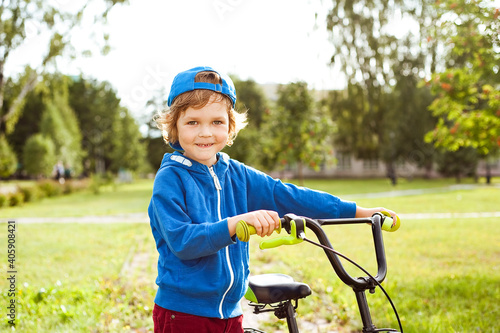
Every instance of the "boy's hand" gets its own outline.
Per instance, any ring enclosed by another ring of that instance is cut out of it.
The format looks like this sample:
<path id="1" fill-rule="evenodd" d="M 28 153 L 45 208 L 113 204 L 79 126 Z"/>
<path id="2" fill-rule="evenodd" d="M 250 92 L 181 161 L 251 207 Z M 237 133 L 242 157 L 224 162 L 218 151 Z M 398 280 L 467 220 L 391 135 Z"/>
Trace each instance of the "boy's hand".
<path id="1" fill-rule="evenodd" d="M 274 211 L 264 210 L 258 210 L 243 214 L 232 217 L 228 219 L 228 226 L 230 235 L 233 236 L 236 231 L 236 224 L 241 220 L 245 221 L 246 223 L 255 227 L 257 235 L 262 236 L 268 236 L 272 234 L 274 230 L 280 226 L 280 219 L 278 213 Z"/>
<path id="2" fill-rule="evenodd" d="M 356 218 L 369 217 L 376 213 L 381 213 L 379 212 L 385 211 L 389 213 L 393 219 L 396 219 L 397 214 L 393 211 L 385 208 L 383 207 L 369 208 L 365 208 L 357 206 L 356 210 L 356 214 L 355 216 Z"/>

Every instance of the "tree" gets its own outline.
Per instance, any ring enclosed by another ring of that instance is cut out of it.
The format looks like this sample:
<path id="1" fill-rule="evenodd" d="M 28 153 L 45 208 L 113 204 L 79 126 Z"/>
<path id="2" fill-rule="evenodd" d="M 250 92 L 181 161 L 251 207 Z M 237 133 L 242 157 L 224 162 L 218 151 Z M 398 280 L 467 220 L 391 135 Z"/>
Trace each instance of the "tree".
<path id="1" fill-rule="evenodd" d="M 328 161 L 332 146 L 331 140 L 332 126 L 331 120 L 323 113 L 323 109 L 317 106 L 305 82 L 296 82 L 285 85 L 279 85 L 278 92 L 277 108 L 270 117 L 266 133 L 271 134 L 272 141 L 267 144 L 264 151 L 269 156 L 267 160 L 282 166 L 289 164 L 297 165 L 299 182 L 303 184 L 303 170 L 305 166 L 317 170 Z"/>
<path id="2" fill-rule="evenodd" d="M 113 148 L 110 156 L 111 160 L 110 170 L 116 172 L 122 169 L 136 171 L 146 163 L 146 147 L 142 142 L 142 137 L 137 124 L 135 120 L 125 108 L 121 108 L 118 119 L 113 124 L 113 132 L 116 134 L 113 138 Z"/>
<path id="3" fill-rule="evenodd" d="M 426 89 L 416 89 L 415 82 L 436 70 L 440 59 L 438 51 L 443 48 L 443 43 L 437 42 L 435 35 L 439 33 L 436 29 L 437 13 L 432 5 L 436 0 L 407 1 L 401 0 L 392 1 L 376 0 L 350 1 L 349 0 L 333 1 L 333 7 L 327 18 L 327 27 L 331 34 L 331 40 L 334 47 L 332 62 L 340 63 L 347 76 L 348 83 L 346 99 L 357 99 L 363 101 L 363 106 L 356 102 L 356 117 L 361 117 L 363 121 L 358 121 L 365 131 L 369 131 L 375 135 L 367 146 L 363 141 L 364 151 L 354 150 L 355 154 L 362 158 L 379 158 L 385 161 L 388 174 L 395 184 L 396 178 L 394 162 L 404 160 L 414 162 L 414 157 L 408 159 L 408 153 L 413 154 L 418 164 L 431 165 L 432 154 L 422 153 L 429 150 L 419 137 L 433 120 L 426 116 L 422 119 L 418 116 L 425 113 L 426 103 L 430 103 Z M 419 131 L 406 131 L 408 121 L 418 120 Z M 345 127 L 344 123 L 338 122 L 339 129 Z"/>
<path id="4" fill-rule="evenodd" d="M 111 85 L 107 82 L 98 82 L 94 80 L 87 80 L 82 77 L 73 77 L 69 88 L 70 104 L 77 116 L 82 135 L 82 147 L 85 153 L 84 163 L 85 167 L 85 173 L 103 173 L 107 171 L 117 171 L 121 167 L 137 170 L 138 165 L 144 162 L 146 148 L 141 144 L 142 138 L 138 127 L 128 110 L 120 106 L 120 101 Z"/>
<path id="5" fill-rule="evenodd" d="M 16 171 L 17 167 L 17 159 L 15 154 L 12 150 L 8 144 L 6 139 L 4 135 L 0 134 L 0 178 L 6 178 L 12 175 Z"/>
<path id="6" fill-rule="evenodd" d="M 476 150 L 470 147 L 466 147 L 464 148 L 460 148 L 455 151 L 443 151 L 438 154 L 436 159 L 438 170 L 442 175 L 455 177 L 457 183 L 461 183 L 461 178 L 465 176 L 476 176 L 476 172 L 478 161 L 478 154 Z"/>
<path id="7" fill-rule="evenodd" d="M 51 75 L 46 78 L 43 85 L 45 105 L 40 124 L 40 131 L 43 136 L 51 139 L 54 144 L 56 161 L 61 161 L 77 175 L 82 171 L 82 161 L 83 153 L 81 147 L 81 139 L 82 137 L 75 113 L 69 104 L 69 99 L 68 84 L 69 78 L 61 75 Z"/>
<path id="8" fill-rule="evenodd" d="M 388 175 L 395 184 L 394 162 L 396 158 L 394 149 L 389 147 L 388 143 L 394 142 L 394 135 L 388 135 L 392 125 L 388 121 L 390 114 L 395 112 L 394 105 L 389 105 L 390 99 L 390 82 L 394 79 L 393 69 L 394 63 L 398 61 L 398 39 L 395 35 L 393 30 L 388 27 L 395 12 L 400 11 L 404 14 L 406 10 L 403 1 L 395 1 L 389 2 L 381 0 L 374 1 L 370 0 L 356 1 L 333 1 L 333 7 L 327 17 L 327 28 L 331 33 L 334 52 L 331 62 L 339 62 L 344 70 L 348 80 L 347 96 L 341 112 L 355 112 L 347 116 L 349 125 L 362 125 L 356 131 L 358 137 L 363 138 L 362 142 L 357 142 L 354 152 L 359 158 L 368 159 L 375 159 L 382 158 L 386 163 Z M 343 117 L 338 117 L 337 123 L 339 130 L 345 126 L 341 121 Z M 345 106 L 356 108 L 351 110 L 346 110 Z M 350 99 L 356 99 L 351 104 Z"/>
<path id="9" fill-rule="evenodd" d="M 247 125 L 238 135 L 233 146 L 224 149 L 231 157 L 254 167 L 261 168 L 262 166 L 263 137 L 268 135 L 264 129 L 264 119 L 267 111 L 269 113 L 269 103 L 261 88 L 256 82 L 251 79 L 247 80 L 241 80 L 236 77 L 232 77 L 237 93 L 237 100 L 235 108 L 238 112 L 247 112 Z"/>
<path id="10" fill-rule="evenodd" d="M 91 6 L 92 3 L 97 3 L 97 1 L 88 1 L 75 11 L 73 6 L 63 6 L 57 2 L 49 2 L 42 0 L 19 0 L 17 1 L 2 1 L 0 5 L 0 133 L 8 133 L 12 132 L 19 118 L 26 95 L 35 87 L 41 75 L 46 72 L 50 64 L 54 64 L 56 58 L 64 53 L 71 45 L 72 33 L 78 29 L 83 19 L 93 15 L 94 21 L 93 39 L 98 44 L 100 39 L 95 37 L 100 34 L 105 44 L 97 46 L 105 53 L 110 50 L 107 44 L 108 37 L 102 28 L 112 7 L 117 4 L 126 2 L 126 0 L 107 0 L 101 3 L 101 11 L 94 15 L 96 6 Z M 41 32 L 49 34 L 48 50 L 32 53 L 40 55 L 40 66 L 36 68 L 26 67 L 25 72 L 20 76 L 21 88 L 13 98 L 8 108 L 4 108 L 4 91 L 6 79 L 4 69 L 10 55 L 34 35 Z M 92 50 L 83 50 L 86 55 L 90 54 Z"/>
<path id="11" fill-rule="evenodd" d="M 36 88 L 27 94 L 22 112 L 20 113 L 20 117 L 14 129 L 7 137 L 8 141 L 16 155 L 19 161 L 23 161 L 23 150 L 28 138 L 37 133 L 40 132 L 40 126 L 42 115 L 45 109 L 45 99 L 43 90 Z M 21 86 L 10 79 L 6 85 L 5 98 L 5 104 L 9 104 L 11 100 L 11 96 L 15 96 L 17 93 L 11 93 L 12 90 L 17 90 L 21 88 Z"/>
<path id="12" fill-rule="evenodd" d="M 356 158 L 365 159 L 373 159 L 378 157 L 377 134 L 370 130 L 369 118 L 366 115 L 367 103 L 362 85 L 349 83 L 345 91 L 330 91 L 326 99 L 322 101 L 330 112 L 336 129 L 334 140 L 336 150 L 343 153 L 352 153 Z"/>
<path id="13" fill-rule="evenodd" d="M 500 9 L 492 6 L 493 2 L 489 1 L 470 2 L 463 0 L 459 0 L 435 4 L 440 16 L 440 29 L 448 33 L 436 36 L 441 40 L 447 42 L 450 46 L 449 54 L 446 55 L 447 69 L 433 75 L 431 80 L 427 82 L 436 98 L 429 108 L 433 115 L 439 118 L 436 127 L 426 135 L 426 140 L 441 148 L 451 151 L 456 151 L 463 147 L 472 147 L 483 157 L 498 153 L 500 145 L 500 71 L 498 65 L 500 61 L 500 55 L 498 51 L 500 44 Z M 490 178 L 487 174 L 488 183 Z"/>
<path id="14" fill-rule="evenodd" d="M 120 101 L 111 85 L 107 82 L 98 82 L 95 80 L 87 80 L 82 77 L 74 77 L 69 87 L 70 100 L 70 104 L 76 115 L 79 123 L 82 136 L 82 148 L 85 152 L 84 163 L 84 174 L 97 173 L 104 173 L 112 163 L 113 139 L 116 134 L 113 131 L 114 122 L 119 119 L 120 107 Z"/>
<path id="15" fill-rule="evenodd" d="M 55 150 L 55 146 L 51 139 L 39 133 L 38 134 L 32 135 L 26 142 L 24 149 L 24 155 L 23 159 L 24 163 L 24 168 L 28 174 L 38 177 L 40 176 L 49 177 L 57 160 Z"/>
<path id="16" fill-rule="evenodd" d="M 425 54 L 421 53 L 409 53 L 402 56 L 399 62 L 394 65 L 394 72 L 396 83 L 392 92 L 394 100 L 393 108 L 389 125 L 393 135 L 389 144 L 394 155 L 399 159 L 405 162 L 410 163 L 420 168 L 425 168 L 428 174 L 432 169 L 434 160 L 438 156 L 435 148 L 424 140 L 424 135 L 436 125 L 436 118 L 426 111 L 433 99 L 429 87 L 420 85 L 421 79 L 419 73 L 425 62 Z M 405 43 L 409 49 L 410 41 L 406 39 Z"/>
<path id="17" fill-rule="evenodd" d="M 144 141 L 147 151 L 146 157 L 152 170 L 157 170 L 160 165 L 164 155 L 167 152 L 172 152 L 173 150 L 164 140 L 161 132 L 156 123 L 155 119 L 159 113 L 167 110 L 167 99 L 168 95 L 166 89 L 159 89 L 151 99 L 147 101 L 143 117 L 141 123 L 147 124 L 147 133 Z"/>

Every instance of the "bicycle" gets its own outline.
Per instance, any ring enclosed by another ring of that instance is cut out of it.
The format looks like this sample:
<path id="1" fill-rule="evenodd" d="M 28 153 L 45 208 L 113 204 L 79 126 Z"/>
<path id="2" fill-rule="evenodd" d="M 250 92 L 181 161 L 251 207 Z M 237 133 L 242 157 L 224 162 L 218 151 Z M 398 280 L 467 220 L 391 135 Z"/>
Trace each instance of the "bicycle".
<path id="1" fill-rule="evenodd" d="M 403 333 L 403 328 L 397 311 L 390 297 L 381 285 L 387 274 L 387 266 L 382 231 L 396 231 L 400 225 L 399 218 L 392 220 L 387 212 L 381 212 L 367 218 L 321 219 L 314 219 L 288 214 L 281 218 L 281 226 L 275 231 L 279 234 L 283 228 L 289 235 L 261 241 L 260 249 L 269 249 L 284 245 L 295 245 L 305 241 L 323 249 L 338 277 L 354 291 L 363 327 L 362 333 L 389 332 L 396 332 Z M 296 317 L 296 312 L 299 300 L 311 295 L 312 291 L 307 284 L 295 281 L 291 276 L 284 274 L 263 274 L 249 277 L 249 287 L 245 296 L 253 308 L 255 314 L 273 311 L 275 316 L 280 319 L 286 318 L 289 333 L 299 333 Z M 373 276 L 363 268 L 344 255 L 334 250 L 322 226 L 348 224 L 371 224 L 377 264 L 377 276 Z M 392 328 L 377 328 L 373 323 L 366 295 L 366 290 L 374 294 L 376 286 L 381 288 L 391 305 L 399 325 L 399 330 Z M 237 226 L 236 236 L 242 241 L 248 242 L 251 235 L 255 233 L 255 228 L 241 220 Z M 347 273 L 339 257 L 344 258 L 363 271 L 368 276 L 362 277 L 353 277 Z M 306 228 L 312 231 L 320 242 L 318 243 L 306 238 Z M 266 333 L 254 328 L 245 328 L 244 333 Z"/>

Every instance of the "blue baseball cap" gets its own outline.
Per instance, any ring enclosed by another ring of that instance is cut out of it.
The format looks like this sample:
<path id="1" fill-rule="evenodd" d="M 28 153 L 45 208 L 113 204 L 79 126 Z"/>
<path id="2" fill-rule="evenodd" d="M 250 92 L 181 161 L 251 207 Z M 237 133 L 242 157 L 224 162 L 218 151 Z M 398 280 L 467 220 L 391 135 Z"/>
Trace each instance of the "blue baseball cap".
<path id="1" fill-rule="evenodd" d="M 212 68 L 207 66 L 200 66 L 179 73 L 175 77 L 172 83 L 167 102 L 167 105 L 170 107 L 176 97 L 183 93 L 199 89 L 203 89 L 210 90 L 221 93 L 227 96 L 231 99 L 233 108 L 235 106 L 236 98 L 236 93 L 234 85 L 232 81 L 229 77 L 218 72 Z M 222 84 L 216 84 L 204 82 L 195 82 L 195 77 L 198 73 L 204 71 L 210 71 L 219 74 L 222 80 Z"/>

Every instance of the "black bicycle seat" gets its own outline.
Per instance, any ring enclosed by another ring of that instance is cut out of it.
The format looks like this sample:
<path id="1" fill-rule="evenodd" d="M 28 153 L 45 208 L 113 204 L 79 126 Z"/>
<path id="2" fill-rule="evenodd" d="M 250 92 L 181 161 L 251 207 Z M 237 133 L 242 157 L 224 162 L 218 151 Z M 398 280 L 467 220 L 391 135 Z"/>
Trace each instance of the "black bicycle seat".
<path id="1" fill-rule="evenodd" d="M 294 279 L 288 275 L 275 273 L 277 274 L 266 274 L 251 276 L 249 278 L 249 288 L 253 293 L 258 304 L 271 304 L 289 300 L 295 300 L 309 296 L 311 293 L 310 287 L 304 283 L 294 281 Z"/>

